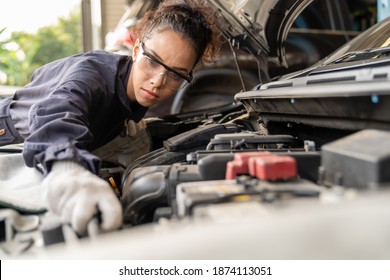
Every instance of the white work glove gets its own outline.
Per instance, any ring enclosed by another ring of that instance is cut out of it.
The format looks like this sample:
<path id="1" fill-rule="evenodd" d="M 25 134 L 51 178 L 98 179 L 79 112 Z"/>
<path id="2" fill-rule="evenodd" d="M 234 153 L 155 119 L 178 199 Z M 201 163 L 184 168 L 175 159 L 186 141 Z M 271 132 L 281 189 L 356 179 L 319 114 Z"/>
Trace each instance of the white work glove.
<path id="1" fill-rule="evenodd" d="M 128 120 L 126 123 L 127 132 L 127 136 L 133 137 L 137 135 L 139 133 L 146 128 L 146 123 L 144 119 L 142 119 L 137 123 L 132 120 Z"/>
<path id="2" fill-rule="evenodd" d="M 118 199 L 108 183 L 76 163 L 71 161 L 58 161 L 53 164 L 52 169 L 42 182 L 44 190 L 44 199 L 47 205 L 48 209 L 61 218 L 62 223 L 70 223 L 73 229 L 81 236 L 85 236 L 87 232 L 87 226 L 90 221 L 95 218 L 99 211 L 101 215 L 101 224 L 100 226 L 102 231 L 111 231 L 120 227 L 122 223 L 122 208 Z"/>

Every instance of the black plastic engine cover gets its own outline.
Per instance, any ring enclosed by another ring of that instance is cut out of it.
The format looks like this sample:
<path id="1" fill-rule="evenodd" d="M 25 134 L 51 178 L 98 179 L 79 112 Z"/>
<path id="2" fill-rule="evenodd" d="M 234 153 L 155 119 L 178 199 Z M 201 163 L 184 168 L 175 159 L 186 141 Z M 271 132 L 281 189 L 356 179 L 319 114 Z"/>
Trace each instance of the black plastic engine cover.
<path id="1" fill-rule="evenodd" d="M 364 189 L 371 187 L 375 188 L 383 184 L 390 183 L 390 132 L 377 130 L 364 130 L 330 143 L 322 147 L 322 151 L 320 175 L 320 180 L 324 185 L 331 186 L 336 185 L 353 188 Z"/>
<path id="2" fill-rule="evenodd" d="M 215 135 L 220 134 L 239 132 L 240 130 L 238 126 L 234 124 L 212 124 L 206 126 L 200 127 L 186 132 L 170 138 L 164 142 L 164 147 L 169 151 L 173 151 L 186 150 L 197 147 L 206 146 Z"/>

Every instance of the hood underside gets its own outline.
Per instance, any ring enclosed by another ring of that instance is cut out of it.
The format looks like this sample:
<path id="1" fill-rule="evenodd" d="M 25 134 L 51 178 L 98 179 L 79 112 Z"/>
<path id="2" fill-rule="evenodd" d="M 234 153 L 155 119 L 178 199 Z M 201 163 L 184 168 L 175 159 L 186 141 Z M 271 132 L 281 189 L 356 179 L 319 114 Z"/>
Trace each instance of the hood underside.
<path id="1" fill-rule="evenodd" d="M 264 54 L 284 66 L 287 65 L 285 57 L 284 43 L 287 37 L 288 31 L 297 17 L 313 0 L 285 0 L 281 1 L 277 0 L 208 0 L 214 6 L 218 13 L 220 22 L 225 39 L 229 41 L 234 47 L 245 50 L 257 56 Z"/>
<path id="2" fill-rule="evenodd" d="M 390 49 L 389 45 L 390 39 L 390 18 L 380 22 L 355 38 L 337 50 L 327 58 L 308 68 L 285 76 L 277 80 L 261 85 L 255 90 L 236 94 L 235 98 L 243 103 L 248 111 L 258 113 L 265 121 L 292 122 L 321 127 L 356 130 L 369 128 L 390 130 L 390 113 L 388 109 L 390 105 Z"/>

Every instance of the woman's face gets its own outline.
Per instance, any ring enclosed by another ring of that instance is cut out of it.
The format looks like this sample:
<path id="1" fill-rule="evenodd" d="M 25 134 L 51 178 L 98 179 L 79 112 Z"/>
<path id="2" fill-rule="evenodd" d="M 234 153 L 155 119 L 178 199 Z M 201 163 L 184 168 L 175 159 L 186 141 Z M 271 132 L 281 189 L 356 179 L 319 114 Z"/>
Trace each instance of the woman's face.
<path id="1" fill-rule="evenodd" d="M 148 107 L 167 98 L 176 93 L 182 83 L 190 74 L 195 63 L 196 57 L 196 53 L 189 40 L 182 37 L 173 31 L 168 30 L 162 32 L 153 34 L 150 38 L 142 42 L 137 41 L 133 50 L 133 64 L 127 88 L 127 93 L 130 100 L 136 101 L 144 107 Z"/>

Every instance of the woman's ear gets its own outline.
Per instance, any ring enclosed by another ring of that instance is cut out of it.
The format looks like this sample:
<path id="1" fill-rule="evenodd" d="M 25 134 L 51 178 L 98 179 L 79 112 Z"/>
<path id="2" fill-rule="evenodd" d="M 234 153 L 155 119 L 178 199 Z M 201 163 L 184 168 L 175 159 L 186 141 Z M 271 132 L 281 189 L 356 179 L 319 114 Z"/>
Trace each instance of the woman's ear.
<path id="1" fill-rule="evenodd" d="M 132 53 L 132 57 L 134 62 L 136 61 L 136 58 L 138 54 L 140 47 L 140 40 L 139 42 L 138 38 L 134 44 Z"/>

